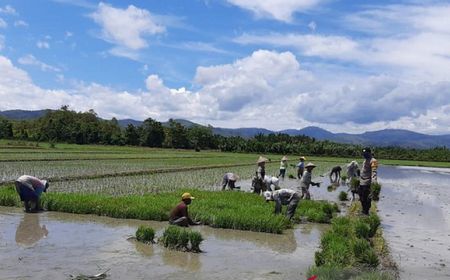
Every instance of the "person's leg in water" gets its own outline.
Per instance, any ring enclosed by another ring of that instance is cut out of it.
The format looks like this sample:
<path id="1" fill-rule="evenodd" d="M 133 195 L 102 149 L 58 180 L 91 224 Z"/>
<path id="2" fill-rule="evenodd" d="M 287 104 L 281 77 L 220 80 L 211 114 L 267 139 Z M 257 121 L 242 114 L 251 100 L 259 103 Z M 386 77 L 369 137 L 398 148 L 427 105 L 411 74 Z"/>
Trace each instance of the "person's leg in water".
<path id="1" fill-rule="evenodd" d="M 298 195 L 296 193 L 292 198 L 288 205 L 288 206 L 287 210 L 286 215 L 289 220 L 291 220 L 294 215 L 300 199 Z"/>
<path id="2" fill-rule="evenodd" d="M 185 227 L 188 227 L 189 226 L 189 222 L 187 218 L 188 217 L 181 217 L 175 220 L 169 220 L 169 224 L 174 225 Z"/>

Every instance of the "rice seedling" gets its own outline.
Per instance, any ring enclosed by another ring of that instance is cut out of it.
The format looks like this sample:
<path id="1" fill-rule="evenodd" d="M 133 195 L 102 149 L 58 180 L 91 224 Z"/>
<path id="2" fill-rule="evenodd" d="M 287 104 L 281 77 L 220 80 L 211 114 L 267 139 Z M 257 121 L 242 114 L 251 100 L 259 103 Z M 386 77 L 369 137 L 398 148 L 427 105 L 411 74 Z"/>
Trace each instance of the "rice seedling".
<path id="1" fill-rule="evenodd" d="M 345 175 L 341 175 L 341 180 L 345 182 L 348 178 L 347 175 L 343 174 Z"/>
<path id="2" fill-rule="evenodd" d="M 201 252 L 200 245 L 203 240 L 202 235 L 198 232 L 192 231 L 176 226 L 170 226 L 165 229 L 161 238 L 160 237 L 160 241 L 166 248 L 173 249 L 198 253 Z"/>
<path id="3" fill-rule="evenodd" d="M 56 211 L 83 214 L 93 214 L 118 218 L 128 218 L 146 220 L 168 221 L 170 210 L 178 203 L 180 194 L 184 192 L 195 193 L 196 199 L 189 209 L 191 217 L 213 227 L 265 232 L 274 233 L 280 233 L 291 226 L 291 222 L 282 215 L 273 215 L 273 205 L 267 203 L 259 196 L 250 193 L 238 192 L 223 192 L 192 190 L 187 190 L 155 194 L 119 196 L 112 196 L 100 194 L 89 194 L 47 193 L 42 196 L 42 206 L 51 211 Z M 311 220 L 319 218 L 315 217 L 310 218 L 309 208 L 316 211 L 322 211 L 319 222 L 325 222 L 330 219 L 336 208 L 326 202 L 316 201 L 309 201 L 305 203 L 300 203 L 296 219 L 300 220 L 300 214 Z M 0 204 L 11 206 L 22 206 L 12 185 L 0 188 Z"/>
<path id="4" fill-rule="evenodd" d="M 368 239 L 369 237 L 370 231 L 370 227 L 368 224 L 361 220 L 359 220 L 354 223 L 354 227 L 355 233 L 357 238 Z"/>
<path id="5" fill-rule="evenodd" d="M 340 268 L 333 266 L 323 266 L 319 267 L 313 266 L 308 269 L 306 275 L 308 278 L 313 276 L 313 275 L 317 276 L 317 279 L 324 280 L 340 280 L 344 279 L 355 280 L 394 280 L 395 276 L 391 273 L 387 272 L 381 272 L 363 268 Z"/>
<path id="6" fill-rule="evenodd" d="M 372 198 L 374 201 L 378 201 L 379 200 L 379 196 L 381 191 L 381 184 L 380 184 L 376 182 L 372 182 L 371 187 L 370 185 L 371 194 L 370 194 Z"/>
<path id="7" fill-rule="evenodd" d="M 136 234 L 136 239 L 141 242 L 148 243 L 154 243 L 155 232 L 153 228 L 146 226 L 142 225 L 137 229 Z"/>
<path id="8" fill-rule="evenodd" d="M 347 192 L 343 191 L 340 192 L 338 197 L 340 201 L 346 201 L 348 200 L 348 196 Z"/>

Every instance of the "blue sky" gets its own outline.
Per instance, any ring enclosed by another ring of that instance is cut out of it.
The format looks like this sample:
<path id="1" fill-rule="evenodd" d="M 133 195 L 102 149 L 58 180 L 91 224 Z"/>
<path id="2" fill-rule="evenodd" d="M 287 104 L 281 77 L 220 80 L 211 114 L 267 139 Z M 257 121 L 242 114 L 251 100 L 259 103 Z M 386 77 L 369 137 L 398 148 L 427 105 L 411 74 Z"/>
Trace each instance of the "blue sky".
<path id="1" fill-rule="evenodd" d="M 204 124 L 226 127 L 263 127 L 277 130 L 315 125 L 337 132 L 358 132 L 388 128 L 402 128 L 433 134 L 450 133 L 450 5 L 448 1 L 352 1 L 324 0 L 240 0 L 118 1 L 62 0 L 0 1 L 0 110 L 58 108 L 65 104 L 78 111 L 93 109 L 102 117 L 132 118 L 142 120 L 149 117 L 162 121 L 172 118 L 184 118 Z"/>

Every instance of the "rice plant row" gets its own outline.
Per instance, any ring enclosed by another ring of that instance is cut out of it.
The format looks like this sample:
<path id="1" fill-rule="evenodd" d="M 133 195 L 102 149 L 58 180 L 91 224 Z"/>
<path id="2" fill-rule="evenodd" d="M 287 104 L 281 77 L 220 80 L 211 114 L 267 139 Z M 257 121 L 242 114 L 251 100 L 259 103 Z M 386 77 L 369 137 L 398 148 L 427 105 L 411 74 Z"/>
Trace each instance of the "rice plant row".
<path id="1" fill-rule="evenodd" d="M 255 194 L 239 192 L 224 192 L 192 190 L 179 190 L 181 191 L 160 194 L 134 195 L 114 197 L 109 195 L 89 194 L 47 193 L 42 196 L 42 206 L 50 211 L 56 211 L 81 214 L 93 214 L 118 218 L 128 218 L 146 220 L 168 221 L 169 212 L 180 200 L 180 193 L 188 191 L 194 194 L 196 199 L 189 209 L 191 217 L 213 227 L 273 233 L 280 233 L 292 225 L 290 221 L 286 219 L 284 215 L 275 215 L 273 205 L 265 202 L 263 198 Z M 296 216 L 295 220 L 300 220 L 302 214 L 307 219 L 313 221 L 315 217 L 307 215 L 321 211 L 326 215 L 335 210 L 334 206 L 326 202 L 314 201 L 301 201 Z M 22 206 L 13 186 L 0 188 L 0 206 Z M 311 213 L 310 209 L 315 209 Z"/>
<path id="2" fill-rule="evenodd" d="M 201 233 L 176 226 L 170 226 L 165 229 L 162 236 L 159 240 L 165 247 L 172 249 L 197 253 L 201 253 L 200 244 L 204 240 Z"/>

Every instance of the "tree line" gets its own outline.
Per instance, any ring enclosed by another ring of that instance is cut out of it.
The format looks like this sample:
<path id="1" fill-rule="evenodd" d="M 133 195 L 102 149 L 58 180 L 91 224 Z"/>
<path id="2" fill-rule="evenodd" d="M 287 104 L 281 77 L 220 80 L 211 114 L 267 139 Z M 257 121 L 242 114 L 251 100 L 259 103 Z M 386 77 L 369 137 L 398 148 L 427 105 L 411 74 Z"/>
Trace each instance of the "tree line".
<path id="1" fill-rule="evenodd" d="M 201 126 L 195 125 L 188 128 L 173 120 L 169 120 L 167 125 L 150 118 L 146 119 L 141 125 L 137 126 L 130 124 L 124 128 L 120 127 L 117 119 L 103 120 L 92 110 L 85 112 L 75 112 L 64 105 L 61 109 L 47 112 L 44 116 L 34 120 L 16 121 L 0 118 L 0 138 L 56 143 L 61 142 L 80 144 L 124 145 L 137 146 L 173 148 L 180 149 L 216 149 L 229 152 L 243 152 L 267 154 L 271 153 L 280 154 L 346 157 L 356 158 L 360 157 L 362 146 L 349 144 L 336 143 L 328 141 L 320 141 L 308 136 L 293 136 L 277 133 L 265 135 L 259 134 L 251 138 L 245 138 L 237 136 L 227 137 L 215 134 L 211 126 Z M 376 158 L 391 159 L 442 161 L 450 161 L 450 149 L 443 147 L 438 147 L 430 149 L 409 149 L 397 147 L 376 147 L 375 152 Z"/>

